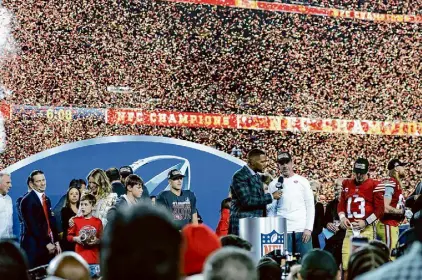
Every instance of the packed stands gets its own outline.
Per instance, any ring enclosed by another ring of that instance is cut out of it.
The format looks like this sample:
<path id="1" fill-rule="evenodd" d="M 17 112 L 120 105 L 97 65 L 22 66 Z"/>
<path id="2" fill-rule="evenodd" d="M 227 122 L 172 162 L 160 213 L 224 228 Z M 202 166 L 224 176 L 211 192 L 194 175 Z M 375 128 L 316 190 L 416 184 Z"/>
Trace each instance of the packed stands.
<path id="1" fill-rule="evenodd" d="M 422 86 L 420 82 L 422 43 L 421 25 L 415 23 L 381 22 L 246 9 L 234 9 L 229 7 L 156 1 L 81 1 L 65 2 L 13 1 L 7 0 L 2 3 L 13 11 L 19 23 L 14 35 L 22 48 L 19 57 L 9 61 L 1 71 L 2 83 L 14 92 L 5 100 L 10 104 L 17 104 L 90 108 L 137 108 L 143 110 L 165 110 L 186 112 L 364 120 L 414 122 L 422 119 Z M 227 129 L 185 128 L 108 124 L 105 119 L 91 116 L 58 122 L 44 116 L 36 117 L 23 114 L 15 114 L 5 122 L 8 146 L 0 161 L 2 168 L 43 150 L 74 141 L 108 135 L 140 134 L 169 136 L 210 145 L 229 153 L 236 147 L 245 152 L 253 146 L 265 148 L 274 159 L 279 149 L 289 149 L 296 155 L 296 171 L 312 179 L 320 180 L 327 189 L 336 178 L 350 175 L 352 160 L 361 154 L 369 157 L 373 167 L 372 176 L 384 176 L 385 165 L 390 158 L 399 157 L 412 163 L 406 185 L 412 188 L 421 177 L 421 137 L 403 136 L 312 133 Z M 366 11 L 395 12 L 394 3 L 389 2 L 386 8 L 372 7 L 370 2 L 365 2 Z M 320 1 L 325 6 L 354 8 L 350 1 Z M 124 86 L 131 89 L 124 92 L 107 91 L 109 86 Z M 415 2 L 407 11 L 411 14 L 420 12 L 421 3 Z"/>

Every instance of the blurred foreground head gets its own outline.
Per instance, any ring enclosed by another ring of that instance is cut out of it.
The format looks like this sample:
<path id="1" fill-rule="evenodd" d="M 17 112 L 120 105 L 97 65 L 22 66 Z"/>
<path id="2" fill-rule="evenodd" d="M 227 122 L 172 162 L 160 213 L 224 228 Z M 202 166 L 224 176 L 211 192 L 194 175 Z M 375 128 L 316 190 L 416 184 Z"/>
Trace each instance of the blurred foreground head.
<path id="1" fill-rule="evenodd" d="M 26 259 L 24 253 L 20 250 L 19 246 L 16 242 L 9 240 L 0 240 L 0 279 L 15 280 L 25 280 L 29 279 L 28 272 L 27 274 L 28 267 Z"/>
<path id="2" fill-rule="evenodd" d="M 253 260 L 249 254 L 251 254 L 247 251 L 239 248 L 229 246 L 218 250 L 211 255 L 205 263 L 203 272 L 204 280 L 258 280 L 258 274 Z"/>
<path id="3" fill-rule="evenodd" d="M 160 280 L 168 280 L 179 279 L 182 237 L 179 231 L 175 226 L 172 218 L 166 209 L 141 203 L 133 207 L 121 209 L 116 213 L 116 217 L 107 225 L 103 239 L 101 255 L 101 272 L 104 280 L 137 279 Z"/>
<path id="4" fill-rule="evenodd" d="M 78 254 L 74 252 L 64 252 L 53 259 L 50 263 L 47 270 L 48 275 L 57 277 L 62 279 L 73 280 L 87 280 L 91 279 L 90 274 L 90 270 L 88 265 L 86 261 Z"/>

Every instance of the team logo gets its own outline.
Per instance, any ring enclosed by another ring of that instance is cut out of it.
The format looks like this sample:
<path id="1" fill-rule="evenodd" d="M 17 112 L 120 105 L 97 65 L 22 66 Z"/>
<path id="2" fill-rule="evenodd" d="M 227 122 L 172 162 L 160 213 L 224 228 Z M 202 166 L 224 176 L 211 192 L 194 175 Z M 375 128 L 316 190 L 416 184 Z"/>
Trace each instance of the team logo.
<path id="1" fill-rule="evenodd" d="M 191 180 L 190 171 L 190 165 L 189 161 L 185 158 L 169 155 L 160 155 L 158 156 L 154 156 L 142 159 L 139 160 L 130 165 L 134 172 L 144 166 L 153 162 L 163 160 L 169 160 L 167 159 L 176 160 L 180 160 L 181 162 L 177 164 L 170 166 L 169 167 L 153 177 L 145 183 L 145 187 L 146 186 L 150 194 L 156 190 L 161 185 L 166 182 L 167 182 L 168 178 L 167 177 L 169 172 L 174 169 L 178 169 L 185 177 L 183 181 L 182 189 L 189 190 L 190 188 L 190 178 Z M 166 190 L 170 189 L 168 183 L 165 189 Z"/>
<path id="2" fill-rule="evenodd" d="M 284 251 L 284 235 L 280 234 L 274 230 L 268 234 L 261 234 L 261 256 L 263 256 L 275 250 L 279 250 Z"/>
<path id="3" fill-rule="evenodd" d="M 80 231 L 79 232 L 80 237 L 82 242 L 88 242 L 94 239 L 95 238 L 97 233 L 97 229 L 95 227 L 88 225 L 83 227 L 82 227 Z"/>

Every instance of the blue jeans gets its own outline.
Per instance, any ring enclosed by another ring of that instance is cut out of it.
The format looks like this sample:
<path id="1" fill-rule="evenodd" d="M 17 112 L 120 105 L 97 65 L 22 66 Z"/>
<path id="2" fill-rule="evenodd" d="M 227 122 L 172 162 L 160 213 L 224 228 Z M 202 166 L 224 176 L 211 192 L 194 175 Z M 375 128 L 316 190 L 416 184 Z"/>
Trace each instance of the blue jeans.
<path id="1" fill-rule="evenodd" d="M 313 249 L 312 240 L 312 236 L 311 238 L 307 243 L 303 243 L 302 240 L 302 238 L 303 232 L 295 232 L 296 246 L 296 253 L 300 253 L 300 257 L 303 258 L 307 252 L 308 252 Z M 288 233 L 288 237 L 287 235 L 288 241 L 288 249 L 289 253 L 292 253 L 292 244 L 293 246 L 292 239 L 292 233 Z"/>

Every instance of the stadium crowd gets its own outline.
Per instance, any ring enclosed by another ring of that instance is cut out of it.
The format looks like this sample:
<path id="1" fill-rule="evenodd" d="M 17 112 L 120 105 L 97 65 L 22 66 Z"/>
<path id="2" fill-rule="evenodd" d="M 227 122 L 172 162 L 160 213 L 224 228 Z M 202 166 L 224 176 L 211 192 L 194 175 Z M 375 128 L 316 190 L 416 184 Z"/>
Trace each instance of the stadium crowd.
<path id="1" fill-rule="evenodd" d="M 19 23 L 14 34 L 21 47 L 21 53 L 1 70 L 2 82 L 14 92 L 6 100 L 13 104 L 20 104 L 89 107 L 130 107 L 154 110 L 160 110 L 293 116 L 302 117 L 409 121 L 422 119 L 420 72 L 421 68 L 420 55 L 422 51 L 420 26 L 416 24 L 384 23 L 220 7 L 151 1 L 127 1 L 117 4 L 113 1 L 79 1 L 75 3 L 30 3 L 26 1 L 4 1 L 4 5 L 13 11 Z M 335 179 L 349 175 L 350 160 L 362 154 L 370 158 L 374 176 L 382 176 L 388 158 L 399 157 L 414 164 L 409 170 L 407 186 L 412 188 L 420 177 L 420 138 L 364 135 L 345 135 L 209 129 L 178 129 L 162 127 L 137 127 L 110 125 L 92 117 L 68 122 L 21 116 L 17 113 L 6 125 L 9 145 L 0 162 L 2 168 L 40 151 L 69 142 L 106 135 L 142 134 L 168 136 L 206 144 L 227 152 L 238 149 L 245 152 L 253 146 L 262 147 L 274 157 L 281 147 L 289 149 L 297 156 L 296 168 L 298 172 L 320 182 L 327 189 Z M 107 86 L 128 86 L 131 91 L 120 93 L 107 91 Z"/>
<path id="2" fill-rule="evenodd" d="M 95 108 L 126 107 L 153 110 L 165 110 L 235 114 L 278 115 L 301 117 L 409 121 L 422 120 L 421 74 L 422 33 L 418 24 L 386 23 L 201 5 L 194 5 L 150 0 L 100 1 L 16 1 L 6 0 L 1 3 L 15 13 L 17 23 L 14 35 L 20 46 L 20 54 L 0 69 L 1 83 L 13 92 L 5 101 L 14 104 Z M 246 152 L 254 148 L 261 148 L 267 151 L 271 159 L 270 172 L 276 173 L 276 155 L 281 150 L 289 150 L 294 156 L 296 172 L 322 184 L 320 194 L 331 200 L 334 196 L 333 187 L 336 179 L 352 176 L 352 161 L 360 156 L 367 157 L 371 163 L 370 177 L 385 177 L 386 162 L 394 157 L 410 163 L 403 183 L 406 198 L 421 179 L 421 137 L 310 133 L 120 125 L 111 125 L 94 116 L 66 121 L 16 113 L 6 123 L 7 147 L 0 160 L 0 170 L 38 152 L 71 142 L 98 137 L 117 135 L 157 135 L 177 138 L 204 144 L 245 159 Z M 148 210 L 137 216 L 134 211 L 126 214 L 125 224 L 111 226 L 113 232 L 103 248 L 125 248 L 131 251 L 149 249 L 164 255 L 170 251 L 180 257 L 180 235 L 163 214 Z M 409 2 L 327 1 L 320 0 L 310 3 L 379 12 L 420 14 L 421 1 Z M 110 261 L 110 268 L 126 268 L 126 271 L 109 272 L 107 279 L 120 279 L 138 263 L 144 265 L 144 274 L 156 266 L 144 261 L 150 257 L 149 250 L 131 267 L 116 265 L 119 260 Z M 153 227 L 143 219 L 143 215 L 152 216 L 152 222 L 162 222 L 173 232 L 174 242 L 164 243 Z M 147 229 L 138 235 L 157 237 L 157 243 L 124 238 L 132 223 Z M 179 258 L 169 264 L 171 274 L 148 279 L 178 279 Z M 106 89 L 111 86 L 129 87 L 126 92 L 114 92 Z M 242 252 L 231 252 L 246 263 L 250 262 Z M 113 239 L 128 243 L 114 247 Z M 205 233 L 208 239 L 200 242 L 217 239 L 210 233 Z M 222 246 L 217 242 L 207 256 Z M 161 251 L 148 245 L 162 244 Z M 206 261 L 221 261 L 217 256 Z M 248 267 L 251 276 L 256 268 Z M 5 250 L 2 242 L 0 249 Z"/>
<path id="3" fill-rule="evenodd" d="M 374 1 L 360 0 L 356 1 L 342 0 L 303 0 L 299 1 L 281 0 L 282 1 L 274 0 L 269 0 L 265 2 L 275 2 L 292 3 L 297 4 L 301 3 L 305 5 L 319 6 L 324 7 L 341 9 L 342 10 L 349 10 L 371 12 L 385 14 L 405 14 L 420 15 L 422 12 L 422 2 L 420 1 Z"/>

